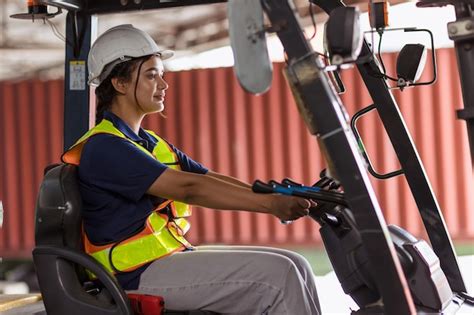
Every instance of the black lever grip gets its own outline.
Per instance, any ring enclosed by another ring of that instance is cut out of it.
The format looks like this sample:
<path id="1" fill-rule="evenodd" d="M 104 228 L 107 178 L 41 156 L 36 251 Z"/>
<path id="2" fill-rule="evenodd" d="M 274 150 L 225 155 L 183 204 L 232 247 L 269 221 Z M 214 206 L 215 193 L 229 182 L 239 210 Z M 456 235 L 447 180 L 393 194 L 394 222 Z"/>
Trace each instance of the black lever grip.
<path id="1" fill-rule="evenodd" d="M 273 187 L 277 186 L 281 186 L 283 185 L 278 182 L 274 180 L 269 180 L 268 184 L 275 186 Z"/>
<path id="2" fill-rule="evenodd" d="M 273 193 L 274 191 L 272 185 L 267 184 L 259 180 L 255 180 L 252 186 L 252 191 L 256 193 Z"/>
<path id="3" fill-rule="evenodd" d="M 282 182 L 284 185 L 297 186 L 302 186 L 302 184 L 296 182 L 288 178 L 286 178 L 282 180 Z"/>

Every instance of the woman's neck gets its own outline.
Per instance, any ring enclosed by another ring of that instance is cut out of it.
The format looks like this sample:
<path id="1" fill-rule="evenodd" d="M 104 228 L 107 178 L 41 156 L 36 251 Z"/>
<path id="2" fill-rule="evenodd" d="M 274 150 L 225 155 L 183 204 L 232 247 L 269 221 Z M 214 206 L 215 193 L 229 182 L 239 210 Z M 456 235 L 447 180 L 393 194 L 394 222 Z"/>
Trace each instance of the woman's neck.
<path id="1" fill-rule="evenodd" d="M 110 111 L 120 118 L 131 128 L 134 133 L 138 135 L 142 120 L 146 116 L 143 114 L 138 112 L 134 107 L 128 104 L 124 105 L 117 104 L 119 103 L 115 103 L 111 106 Z"/>

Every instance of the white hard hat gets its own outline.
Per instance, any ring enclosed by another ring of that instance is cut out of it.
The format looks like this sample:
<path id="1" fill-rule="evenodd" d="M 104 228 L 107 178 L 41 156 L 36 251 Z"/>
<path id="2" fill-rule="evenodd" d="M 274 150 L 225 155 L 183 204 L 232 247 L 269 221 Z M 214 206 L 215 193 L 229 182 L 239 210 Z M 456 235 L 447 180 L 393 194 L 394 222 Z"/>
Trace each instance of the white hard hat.
<path id="1" fill-rule="evenodd" d="M 98 86 L 111 72 L 116 64 L 136 58 L 156 54 L 163 60 L 170 58 L 174 55 L 174 52 L 169 50 L 161 50 L 151 36 L 145 32 L 134 27 L 130 24 L 124 24 L 112 28 L 100 35 L 91 47 L 88 57 L 89 78 L 88 83 L 93 86 Z"/>

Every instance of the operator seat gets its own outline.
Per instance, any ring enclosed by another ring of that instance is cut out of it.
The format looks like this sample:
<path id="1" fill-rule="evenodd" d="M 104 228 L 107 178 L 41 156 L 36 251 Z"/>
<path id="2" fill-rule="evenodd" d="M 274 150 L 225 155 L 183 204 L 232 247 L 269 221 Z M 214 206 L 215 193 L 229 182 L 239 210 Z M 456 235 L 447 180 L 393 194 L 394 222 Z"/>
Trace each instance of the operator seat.
<path id="1" fill-rule="evenodd" d="M 127 295 L 117 282 L 116 278 L 105 270 L 101 265 L 88 255 L 83 252 L 82 239 L 81 199 L 77 181 L 77 167 L 69 164 L 47 166 L 45 176 L 39 191 L 36 205 L 35 230 L 36 246 L 33 251 L 33 258 L 43 299 L 47 314 L 89 315 L 118 314 L 128 315 L 137 314 L 148 315 L 143 309 L 132 309 Z M 165 311 L 164 314 L 212 314 L 204 311 L 188 311 L 182 312 Z M 98 277 L 98 282 L 91 282 L 86 274 L 85 269 L 92 271 Z"/>

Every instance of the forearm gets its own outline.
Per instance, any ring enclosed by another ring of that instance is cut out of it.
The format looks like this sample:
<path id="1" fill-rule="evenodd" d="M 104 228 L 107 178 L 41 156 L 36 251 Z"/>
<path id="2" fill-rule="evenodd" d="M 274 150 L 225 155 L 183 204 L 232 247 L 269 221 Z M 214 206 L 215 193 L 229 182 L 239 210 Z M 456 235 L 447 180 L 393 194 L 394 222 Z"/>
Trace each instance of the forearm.
<path id="1" fill-rule="evenodd" d="M 162 174 L 153 184 L 148 191 L 150 194 L 168 199 L 180 201 L 190 204 L 211 208 L 227 210 L 242 210 L 266 213 L 271 213 L 273 199 L 270 195 L 253 193 L 248 185 L 243 186 L 241 182 L 234 184 L 226 180 L 211 176 L 177 171 L 169 169 Z"/>
<path id="2" fill-rule="evenodd" d="M 257 194 L 252 192 L 249 185 L 243 186 L 238 184 L 234 184 L 222 179 L 211 176 L 204 176 L 201 180 L 190 188 L 187 200 L 188 203 L 205 207 L 227 210 L 243 210 L 255 212 L 270 213 L 271 211 L 271 199 L 269 195 Z"/>
<path id="3" fill-rule="evenodd" d="M 251 189 L 251 185 L 236 178 L 218 173 L 216 172 L 210 171 L 205 175 L 213 177 L 226 182 L 239 186 L 246 188 Z"/>

